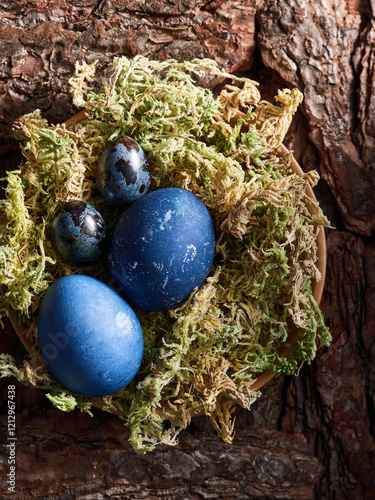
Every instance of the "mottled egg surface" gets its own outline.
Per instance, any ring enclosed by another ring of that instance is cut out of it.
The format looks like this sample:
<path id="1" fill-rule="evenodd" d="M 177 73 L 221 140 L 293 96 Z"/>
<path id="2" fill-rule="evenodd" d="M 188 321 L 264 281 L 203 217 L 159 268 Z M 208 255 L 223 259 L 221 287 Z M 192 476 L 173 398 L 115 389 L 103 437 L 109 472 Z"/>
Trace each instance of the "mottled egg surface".
<path id="1" fill-rule="evenodd" d="M 74 200 L 64 204 L 57 212 L 52 222 L 51 227 L 50 236 L 53 247 L 60 258 L 66 263 L 75 266 L 87 266 L 96 263 L 101 257 L 105 247 L 106 225 L 100 213 L 93 207 L 84 201 L 78 200 Z"/>
<path id="2" fill-rule="evenodd" d="M 135 140 L 126 136 L 122 136 L 106 148 L 100 158 L 97 166 L 96 179 L 97 188 L 103 198 L 111 205 L 120 207 L 129 205 L 148 191 L 150 184 L 150 177 L 147 159 L 143 150 Z"/>
<path id="3" fill-rule="evenodd" d="M 115 393 L 127 385 L 135 376 L 141 363 L 143 352 L 143 337 L 140 324 L 133 310 L 124 299 L 106 284 L 94 278 L 82 275 L 70 275 L 59 279 L 47 290 L 41 305 L 38 322 L 38 337 L 41 354 L 50 372 L 58 382 L 73 393 L 93 397 L 99 397 Z"/>
<path id="4" fill-rule="evenodd" d="M 200 287 L 208 275 L 213 261 L 215 246 L 215 235 L 212 219 L 204 203 L 191 192 L 178 188 L 166 188 L 154 191 L 141 198 L 129 207 L 120 218 L 115 227 L 109 243 L 107 259 L 108 270 L 113 279 L 118 291 L 135 307 L 148 311 L 164 311 L 175 307 L 188 298 L 195 287 Z"/>

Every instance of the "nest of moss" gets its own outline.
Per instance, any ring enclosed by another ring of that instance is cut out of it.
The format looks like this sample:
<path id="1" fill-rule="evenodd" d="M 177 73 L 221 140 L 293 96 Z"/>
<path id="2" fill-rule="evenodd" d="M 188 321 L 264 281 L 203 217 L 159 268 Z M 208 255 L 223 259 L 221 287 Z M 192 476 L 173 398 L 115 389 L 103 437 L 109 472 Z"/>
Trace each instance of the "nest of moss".
<path id="1" fill-rule="evenodd" d="M 290 169 L 291 155 L 281 155 L 279 149 L 303 94 L 296 89 L 279 91 L 275 105 L 261 99 L 256 82 L 224 73 L 213 60 L 201 59 L 182 63 L 172 60 L 157 63 L 140 56 L 130 60 L 124 57 L 114 59 L 111 78 L 107 87 L 98 93 L 90 91 L 89 85 L 95 76 L 95 65 L 77 64 L 75 74 L 70 81 L 74 104 L 85 109 L 85 118 L 70 126 L 48 124 L 37 110 L 14 123 L 14 134 L 20 141 L 25 160 L 20 170 L 7 173 L 6 197 L 1 203 L 0 280 L 3 290 L 0 300 L 1 316 L 11 314 L 27 327 L 25 333 L 33 347 L 21 366 L 8 354 L 0 354 L 1 376 L 14 376 L 23 383 L 45 389 L 47 396 L 58 409 L 67 411 L 78 408 L 89 413 L 94 399 L 71 394 L 50 376 L 39 352 L 37 338 L 37 321 L 40 304 L 46 290 L 58 277 L 75 273 L 90 275 L 110 283 L 104 263 L 82 269 L 70 267 L 59 262 L 48 238 L 49 226 L 59 204 L 72 199 L 84 199 L 100 211 L 110 231 L 123 211 L 109 207 L 96 191 L 95 172 L 98 159 L 108 143 L 121 135 L 130 135 L 143 147 L 150 165 L 153 189 L 174 186 L 192 191 L 205 203 L 214 221 L 217 237 L 216 254 L 210 274 L 204 284 L 179 308 L 165 312 L 151 313 L 136 310 L 144 335 L 144 358 L 136 378 L 126 388 L 101 400 L 104 410 L 121 412 L 125 424 L 130 430 L 130 443 L 139 454 L 151 450 L 159 443 L 175 445 L 178 433 L 188 425 L 193 414 L 206 413 L 224 440 L 230 442 L 233 436 L 233 412 L 237 404 L 248 409 L 260 393 L 252 387 L 258 375 L 266 370 L 289 374 L 295 373 L 304 362 L 311 363 L 318 345 L 329 345 L 330 335 L 311 290 L 311 282 L 321 278 L 317 265 L 317 234 L 329 223 L 315 202 L 306 195 L 306 187 L 318 181 L 315 171 L 300 177 Z M 287 340 L 290 320 L 304 331 L 287 358 L 278 353 Z M 232 80 L 218 95 L 196 83 L 201 76 Z"/>

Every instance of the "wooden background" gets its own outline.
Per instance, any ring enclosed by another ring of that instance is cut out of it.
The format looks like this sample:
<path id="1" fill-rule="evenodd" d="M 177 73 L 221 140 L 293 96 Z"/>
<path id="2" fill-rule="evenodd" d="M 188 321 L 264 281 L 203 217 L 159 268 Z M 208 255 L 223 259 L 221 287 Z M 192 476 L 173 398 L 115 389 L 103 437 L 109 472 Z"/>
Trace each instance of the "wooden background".
<path id="1" fill-rule="evenodd" d="M 375 243 L 374 239 L 375 219 L 374 171 L 375 151 L 375 2 L 368 0 L 135 0 L 0 0 L 0 106 L 1 172 L 17 165 L 21 158 L 10 133 L 11 123 L 20 115 L 39 107 L 51 122 L 63 121 L 75 112 L 67 84 L 76 60 L 108 62 L 113 56 L 142 54 L 155 59 L 211 56 L 228 70 L 240 72 L 260 81 L 262 95 L 271 99 L 277 88 L 298 86 L 306 96 L 286 141 L 304 170 L 317 169 L 322 177 L 316 195 L 335 228 L 327 233 L 328 271 L 322 309 L 333 336 L 331 348 L 320 351 L 313 365 L 302 369 L 299 377 L 282 377 L 268 384 L 251 412 L 238 410 L 234 444 L 224 444 L 204 417 L 195 420 L 188 430 L 182 433 L 178 447 L 162 448 L 145 456 L 136 456 L 129 447 L 125 428 L 117 418 L 95 410 L 95 419 L 80 413 L 63 414 L 51 408 L 43 394 L 17 385 L 17 419 L 16 498 L 89 499 L 109 498 L 140 499 L 375 499 L 374 435 L 375 431 Z M 1 428 L 0 497 L 7 498 L 6 398 L 9 379 L 1 381 Z M 24 352 L 7 322 L 0 338 L 0 352 L 10 352 L 22 362 Z"/>

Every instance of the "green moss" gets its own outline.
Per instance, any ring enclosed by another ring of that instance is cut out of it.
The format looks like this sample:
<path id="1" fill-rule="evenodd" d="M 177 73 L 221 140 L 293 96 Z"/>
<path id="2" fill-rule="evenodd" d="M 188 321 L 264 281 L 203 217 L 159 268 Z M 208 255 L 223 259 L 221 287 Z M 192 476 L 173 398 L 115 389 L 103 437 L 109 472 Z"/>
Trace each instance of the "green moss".
<path id="1" fill-rule="evenodd" d="M 76 408 L 89 412 L 94 400 L 70 394 L 50 377 L 38 350 L 36 331 L 37 316 L 43 294 L 56 279 L 69 273 L 86 273 L 110 283 L 102 263 L 86 269 L 71 268 L 58 262 L 48 237 L 49 227 L 58 204 L 73 198 L 85 199 L 102 213 L 110 232 L 121 213 L 106 204 L 96 192 L 95 173 L 98 158 L 108 143 L 122 134 L 132 135 L 145 150 L 150 164 L 153 189 L 176 185 L 192 191 L 203 200 L 212 215 L 217 233 L 217 250 L 209 278 L 180 308 L 162 313 L 136 311 L 143 329 L 145 346 L 142 364 L 136 378 L 124 389 L 102 400 L 103 410 L 123 412 L 125 425 L 130 428 L 130 441 L 137 452 L 144 453 L 161 443 L 176 444 L 179 432 L 187 426 L 193 412 L 203 412 L 210 416 L 214 427 L 226 441 L 231 441 L 233 433 L 232 414 L 237 403 L 248 409 L 260 393 L 251 387 L 257 375 L 267 369 L 290 374 L 315 357 L 317 337 L 321 345 L 329 344 L 330 335 L 311 293 L 311 279 L 319 279 L 316 252 L 317 224 L 329 225 L 318 207 L 315 215 L 310 214 L 306 188 L 313 176 L 300 177 L 290 170 L 290 155 L 280 156 L 278 149 L 301 98 L 299 91 L 282 90 L 276 97 L 284 106 L 276 106 L 261 100 L 255 82 L 225 74 L 213 61 L 206 59 L 180 63 L 173 60 L 157 62 L 139 56 L 133 59 L 119 58 L 114 60 L 112 77 L 109 86 L 98 93 L 89 92 L 87 84 L 94 76 L 94 65 L 79 64 L 71 83 L 74 103 L 86 109 L 86 118 L 69 128 L 49 125 L 37 111 L 20 119 L 13 128 L 21 141 L 25 161 L 21 172 L 7 173 L 6 199 L 1 202 L 0 280 L 6 291 L 0 297 L 0 312 L 14 314 L 27 325 L 26 335 L 34 345 L 29 357 L 20 368 L 8 355 L 0 355 L 1 376 L 15 376 L 24 383 L 44 388 L 50 401 L 63 412 Z M 217 95 L 198 84 L 197 79 L 206 74 L 234 80 Z M 288 341 L 288 320 L 304 331 L 288 358 L 279 357 L 279 349 Z M 248 109 L 244 116 L 239 109 Z"/>

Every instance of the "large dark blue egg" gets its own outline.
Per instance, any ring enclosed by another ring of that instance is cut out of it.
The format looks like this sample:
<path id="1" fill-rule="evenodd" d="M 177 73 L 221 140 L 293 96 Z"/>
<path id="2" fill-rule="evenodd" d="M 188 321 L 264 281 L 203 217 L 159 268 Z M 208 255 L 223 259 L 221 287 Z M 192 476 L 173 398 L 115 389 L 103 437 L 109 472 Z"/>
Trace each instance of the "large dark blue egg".
<path id="1" fill-rule="evenodd" d="M 215 235 L 212 219 L 204 203 L 191 192 L 178 188 L 167 188 L 154 191 L 139 199 L 124 212 L 115 227 L 108 248 L 108 270 L 120 292 L 133 306 L 148 311 L 161 311 L 173 308 L 186 300 L 195 287 L 200 287 L 209 273 L 213 260 L 215 248 Z"/>
<path id="2" fill-rule="evenodd" d="M 148 168 L 148 162 L 143 150 L 135 140 L 126 136 L 122 136 L 109 146 L 106 149 L 101 156 L 97 165 L 96 180 L 97 187 L 102 197 L 109 203 L 114 206 L 123 207 L 130 204 L 143 195 L 147 193 L 150 183 L 150 176 Z"/>
<path id="3" fill-rule="evenodd" d="M 143 337 L 140 324 L 133 310 L 124 299 L 104 283 L 94 278 L 82 275 L 70 275 L 59 279 L 47 290 L 41 305 L 38 321 L 38 337 L 41 354 L 50 372 L 58 382 L 73 393 L 93 397 L 99 397 L 115 393 L 127 385 L 134 377 L 139 369 L 143 353 Z"/>

